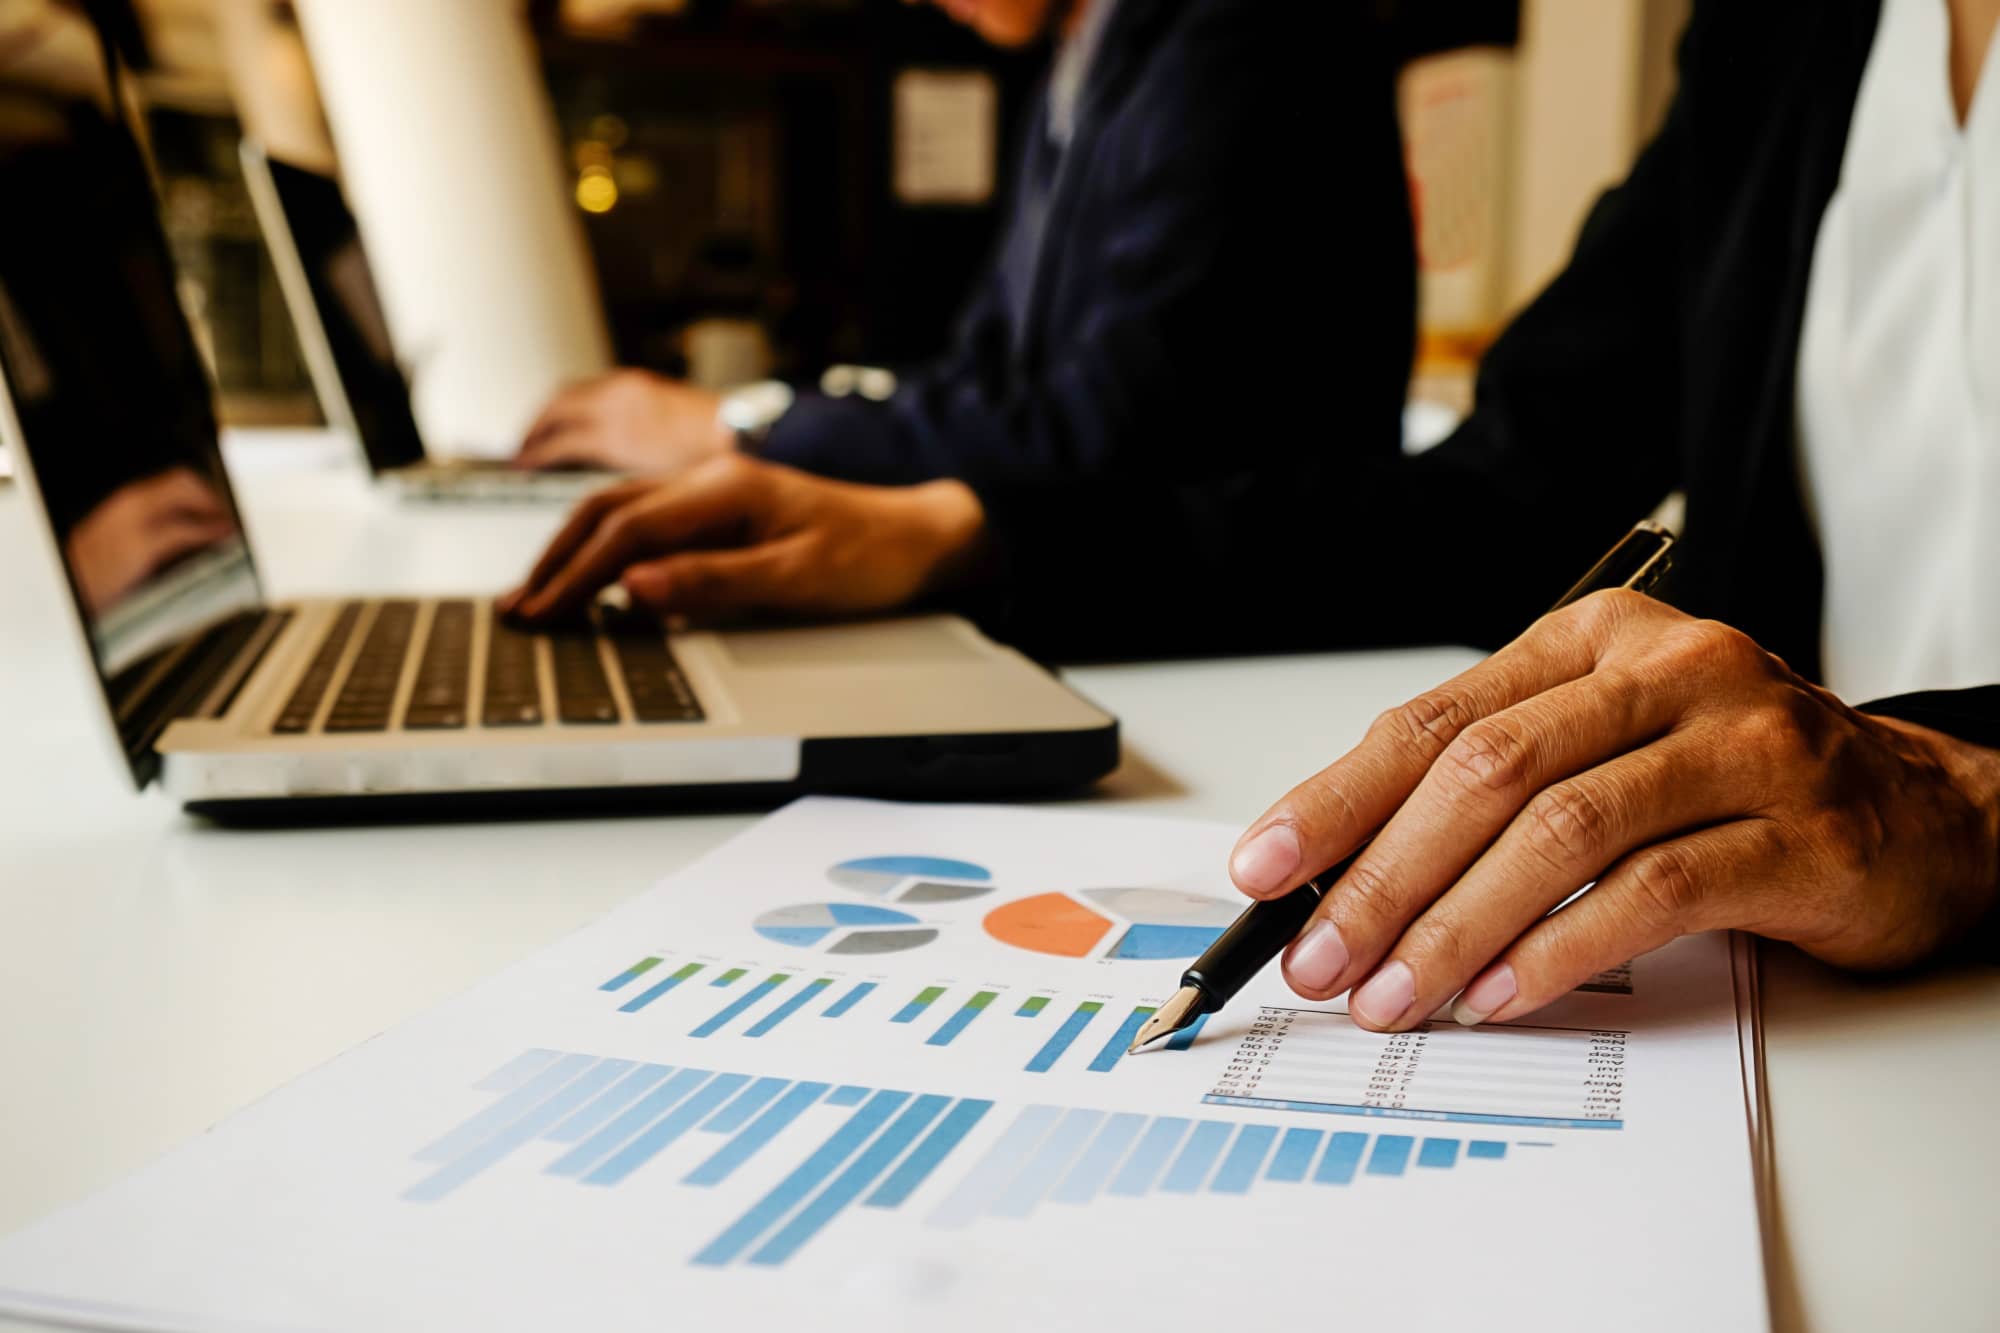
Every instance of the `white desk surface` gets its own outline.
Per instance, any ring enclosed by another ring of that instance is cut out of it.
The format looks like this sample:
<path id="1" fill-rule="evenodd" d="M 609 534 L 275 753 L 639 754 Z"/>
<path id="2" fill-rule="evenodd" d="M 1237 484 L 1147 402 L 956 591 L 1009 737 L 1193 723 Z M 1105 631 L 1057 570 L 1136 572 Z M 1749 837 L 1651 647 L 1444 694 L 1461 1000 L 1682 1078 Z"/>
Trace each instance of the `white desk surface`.
<path id="1" fill-rule="evenodd" d="M 98 704 L 72 640 L 67 608 L 19 487 L 0 488 L 0 693 L 10 713 L 0 745 L 0 1234 L 106 1184 L 277 1086 L 601 914 L 750 823 L 751 816 L 712 815 L 277 832 L 224 831 L 187 818 L 155 793 L 137 795 L 100 735 Z M 2000 975 L 1990 970 L 1867 983 L 1835 974 L 1786 949 L 1766 949 L 1768 1065 L 1780 1198 L 1772 1298 L 1780 1330 L 1990 1329 L 2000 1325 Z M 1127 761 L 1094 798 L 1107 805 L 1241 822 L 1353 742 L 1373 714 L 1474 660 L 1465 650 L 1434 650 L 1089 668 L 1068 678 L 1123 719 Z M 271 593 L 488 591 L 516 576 L 559 515 L 555 510 L 400 506 L 370 489 L 342 441 L 301 433 L 233 439 L 230 461 Z M 1607 1222 L 1645 1200 L 1606 1199 Z M 1699 1281 L 1699 1274 L 1660 1273 L 1661 1282 Z"/>

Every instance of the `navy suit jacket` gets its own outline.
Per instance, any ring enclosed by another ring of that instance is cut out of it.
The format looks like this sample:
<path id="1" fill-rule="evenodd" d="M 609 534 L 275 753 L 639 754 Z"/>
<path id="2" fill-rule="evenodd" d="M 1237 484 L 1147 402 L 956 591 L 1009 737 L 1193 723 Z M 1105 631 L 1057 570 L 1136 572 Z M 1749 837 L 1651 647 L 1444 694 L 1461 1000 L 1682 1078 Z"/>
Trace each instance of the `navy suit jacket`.
<path id="1" fill-rule="evenodd" d="M 1311 453 L 1394 453 L 1414 342 L 1415 263 L 1389 56 L 1382 34 L 1361 5 L 1294 0 L 1119 0 L 1084 83 L 1074 132 L 1055 175 L 1024 317 L 1013 318 L 1002 270 L 1008 237 L 970 299 L 948 351 L 905 376 L 890 403 L 805 395 L 772 429 L 763 456 L 825 475 L 883 484 L 960 477 L 980 493 L 1033 491 L 1088 481 L 1205 484 Z M 1340 423 L 1308 419 L 1308 404 L 1338 402 Z M 1046 126 L 1038 109 L 1021 170 L 1028 171 Z M 1331 353 L 1358 328 L 1368 331 L 1338 356 Z"/>

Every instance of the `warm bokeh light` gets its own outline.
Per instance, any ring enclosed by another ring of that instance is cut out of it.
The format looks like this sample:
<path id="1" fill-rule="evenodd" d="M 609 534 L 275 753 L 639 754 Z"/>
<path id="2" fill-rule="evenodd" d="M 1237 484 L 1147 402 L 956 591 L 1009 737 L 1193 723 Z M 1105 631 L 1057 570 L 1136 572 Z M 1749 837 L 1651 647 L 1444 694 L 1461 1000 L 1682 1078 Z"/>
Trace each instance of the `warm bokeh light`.
<path id="1" fill-rule="evenodd" d="M 575 190 L 576 202 L 584 211 L 595 214 L 607 213 L 616 205 L 620 191 L 611 172 L 603 166 L 586 167 L 580 175 Z"/>

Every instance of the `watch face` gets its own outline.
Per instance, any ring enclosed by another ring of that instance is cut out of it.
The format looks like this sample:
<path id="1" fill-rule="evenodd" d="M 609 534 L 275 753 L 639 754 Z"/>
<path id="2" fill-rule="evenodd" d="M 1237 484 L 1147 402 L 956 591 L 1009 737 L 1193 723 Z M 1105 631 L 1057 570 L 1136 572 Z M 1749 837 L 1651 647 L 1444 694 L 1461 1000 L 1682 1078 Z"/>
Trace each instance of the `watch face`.
<path id="1" fill-rule="evenodd" d="M 725 394 L 719 410 L 719 417 L 723 425 L 751 438 L 761 438 L 791 406 L 796 398 L 793 389 L 783 382 L 767 380 L 744 386 Z"/>

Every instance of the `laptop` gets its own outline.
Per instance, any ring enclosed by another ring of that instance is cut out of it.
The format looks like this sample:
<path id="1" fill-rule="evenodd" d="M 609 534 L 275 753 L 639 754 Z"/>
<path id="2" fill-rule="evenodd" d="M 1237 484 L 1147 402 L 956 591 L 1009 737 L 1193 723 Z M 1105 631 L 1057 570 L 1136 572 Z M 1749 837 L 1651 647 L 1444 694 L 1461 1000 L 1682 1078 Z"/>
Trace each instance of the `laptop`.
<path id="1" fill-rule="evenodd" d="M 971 798 L 1075 787 L 1110 771 L 1118 757 L 1117 722 L 1029 661 L 953 617 L 932 615 L 801 628 L 666 633 L 657 621 L 600 607 L 590 623 L 558 633 L 527 632 L 496 616 L 487 597 L 339 597 L 273 603 L 265 597 L 220 452 L 210 383 L 177 296 L 154 198 L 132 135 L 94 103 L 39 94 L 34 113 L 0 123 L 0 434 L 47 529 L 120 747 L 139 786 L 156 782 L 192 811 L 233 822 L 539 807 L 582 809 L 721 796 L 762 800 L 808 791 Z"/>
<path id="2" fill-rule="evenodd" d="M 403 499 L 453 502 L 516 501 L 570 503 L 620 477 L 616 472 L 589 469 L 533 471 L 514 468 L 502 459 L 467 456 L 433 456 L 419 432 L 412 410 L 408 383 L 391 344 L 389 329 L 357 226 L 337 179 L 322 172 L 273 157 L 247 137 L 239 151 L 246 185 L 315 391 L 332 425 L 352 430 L 376 479 Z"/>

